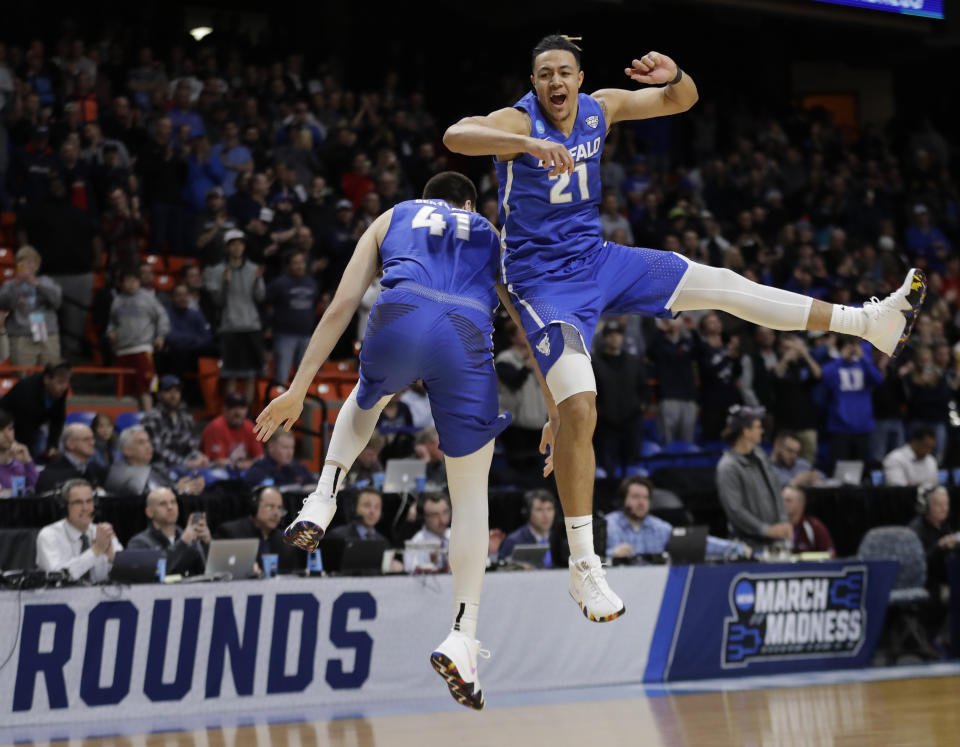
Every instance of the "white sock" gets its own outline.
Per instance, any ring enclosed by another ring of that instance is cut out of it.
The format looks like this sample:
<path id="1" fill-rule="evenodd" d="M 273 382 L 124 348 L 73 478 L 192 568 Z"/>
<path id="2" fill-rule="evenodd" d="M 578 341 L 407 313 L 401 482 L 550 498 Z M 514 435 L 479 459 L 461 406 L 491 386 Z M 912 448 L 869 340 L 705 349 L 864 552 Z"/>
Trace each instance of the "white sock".
<path id="1" fill-rule="evenodd" d="M 593 532 L 593 518 L 591 514 L 586 516 L 568 517 L 564 519 L 571 557 L 575 563 L 588 556 L 595 554 Z"/>
<path id="2" fill-rule="evenodd" d="M 476 451 L 463 457 L 445 456 L 448 486 L 452 508 L 449 548 L 449 563 L 452 575 L 454 607 L 453 628 L 459 630 L 472 638 L 476 638 L 477 617 L 489 546 L 488 501 L 488 479 L 494 444 L 492 440 Z"/>
<path id="3" fill-rule="evenodd" d="M 472 639 L 476 639 L 479 604 L 462 600 L 454 599 L 454 613 L 452 629 L 463 633 Z"/>
<path id="4" fill-rule="evenodd" d="M 861 307 L 851 307 L 838 304 L 833 304 L 831 318 L 829 325 L 830 331 L 859 337 L 863 337 L 866 331 L 866 317 Z"/>
<path id="5" fill-rule="evenodd" d="M 331 500 L 335 501 L 344 479 L 346 475 L 346 471 L 339 465 L 326 462 L 322 469 L 315 493 L 326 500 Z"/>

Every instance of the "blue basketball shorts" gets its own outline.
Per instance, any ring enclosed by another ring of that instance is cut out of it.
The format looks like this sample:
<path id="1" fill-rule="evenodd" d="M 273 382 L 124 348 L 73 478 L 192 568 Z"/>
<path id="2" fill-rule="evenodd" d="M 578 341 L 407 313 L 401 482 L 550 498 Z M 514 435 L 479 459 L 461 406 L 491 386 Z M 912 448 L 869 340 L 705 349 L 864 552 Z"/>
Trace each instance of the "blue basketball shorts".
<path id="1" fill-rule="evenodd" d="M 563 322 L 577 329 L 589 356 L 593 336 L 601 316 L 631 313 L 643 313 L 668 318 L 674 316 L 670 309 L 690 262 L 677 253 L 650 249 L 624 246 L 609 242 L 599 242 L 595 249 L 559 267 L 547 267 L 536 277 L 516 282 L 510 281 L 509 263 L 504 267 L 507 285 L 541 369 L 545 374 L 564 350 Z"/>
<path id="2" fill-rule="evenodd" d="M 490 312 L 477 301 L 432 292 L 424 288 L 416 292 L 403 287 L 383 290 L 371 312 L 360 355 L 358 405 L 368 410 L 382 397 L 396 393 L 418 379 L 424 380 L 440 441 L 439 446 L 446 455 L 458 457 L 473 453 L 497 436 L 511 423 L 512 415 L 499 412 L 497 382 L 492 353 L 492 321 Z"/>

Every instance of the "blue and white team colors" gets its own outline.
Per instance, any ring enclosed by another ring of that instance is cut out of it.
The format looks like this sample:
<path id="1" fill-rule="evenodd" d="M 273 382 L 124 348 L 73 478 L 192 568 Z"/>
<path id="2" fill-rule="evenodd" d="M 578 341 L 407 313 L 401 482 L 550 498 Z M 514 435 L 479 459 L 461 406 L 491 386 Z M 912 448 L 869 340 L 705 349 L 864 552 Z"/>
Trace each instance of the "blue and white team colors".
<path id="1" fill-rule="evenodd" d="M 397 392 L 419 378 L 424 380 L 443 452 L 454 457 L 469 455 L 500 434 L 509 424 L 512 416 L 498 412 L 497 383 L 492 354 L 493 313 L 498 303 L 495 289 L 501 242 L 495 229 L 481 215 L 456 208 L 441 200 L 411 200 L 394 206 L 391 223 L 380 247 L 384 273 L 381 283 L 384 288 L 370 315 L 360 357 L 359 407 L 369 409 L 383 396 Z"/>
<path id="2" fill-rule="evenodd" d="M 562 352 L 565 344 L 560 322 L 575 326 L 588 354 L 600 315 L 642 312 L 658 316 L 673 316 L 669 310 L 688 265 L 687 259 L 674 253 L 618 245 L 603 240 L 598 208 L 602 197 L 599 167 L 607 126 L 601 105 L 593 97 L 579 93 L 577 119 L 569 138 L 553 126 L 542 111 L 535 92 L 530 92 L 513 105 L 530 116 L 531 136 L 565 144 L 575 162 L 572 173 L 549 177 L 550 168 L 528 153 L 496 165 L 499 184 L 501 239 L 504 250 L 501 267 L 502 279 L 513 296 L 541 368 L 546 373 Z"/>

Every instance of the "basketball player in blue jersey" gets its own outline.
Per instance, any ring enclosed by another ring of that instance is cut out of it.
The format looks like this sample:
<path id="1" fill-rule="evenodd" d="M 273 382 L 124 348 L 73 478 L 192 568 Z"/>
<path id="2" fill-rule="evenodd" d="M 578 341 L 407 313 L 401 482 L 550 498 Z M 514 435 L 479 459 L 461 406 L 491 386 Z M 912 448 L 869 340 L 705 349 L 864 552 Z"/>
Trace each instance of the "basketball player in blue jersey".
<path id="1" fill-rule="evenodd" d="M 698 100 L 695 83 L 670 57 L 653 51 L 634 61 L 624 73 L 635 82 L 662 86 L 639 90 L 601 89 L 590 95 L 579 93 L 584 75 L 580 65 L 580 49 L 566 36 L 547 36 L 533 49 L 531 91 L 511 107 L 461 120 L 446 131 L 443 142 L 450 150 L 467 155 L 494 155 L 499 181 L 502 256 L 501 273 L 560 412 L 552 459 L 570 547 L 570 593 L 588 619 L 601 622 L 617 618 L 626 611 L 620 598 L 610 589 L 593 546 L 592 501 L 595 466 L 592 438 L 596 422 L 596 386 L 588 352 L 600 315 L 643 312 L 666 317 L 686 310 L 719 309 L 761 326 L 779 330 L 828 330 L 863 337 L 889 356 L 897 354 L 908 337 L 926 292 L 922 272 L 911 269 L 902 287 L 881 302 L 873 300 L 861 308 L 838 306 L 751 282 L 733 272 L 693 262 L 678 254 L 603 242 L 598 210 L 601 194 L 599 163 L 608 128 L 617 122 L 683 113 Z"/>
<path id="2" fill-rule="evenodd" d="M 452 511 L 449 562 L 453 576 L 454 628 L 431 655 L 432 666 L 444 677 L 455 700 L 466 706 L 480 710 L 485 703 L 476 672 L 480 644 L 476 639 L 477 615 L 489 544 L 487 484 L 495 437 L 507 427 L 511 417 L 498 411 L 497 383 L 492 354 L 493 313 L 498 304 L 496 287 L 500 252 L 499 235 L 486 219 L 474 211 L 476 191 L 470 179 L 453 171 L 431 177 L 424 190 L 424 198 L 400 203 L 376 219 L 361 237 L 330 305 L 317 326 L 288 391 L 272 401 L 257 418 L 257 436 L 265 441 L 278 426 L 289 430 L 300 415 L 308 387 L 350 321 L 382 262 L 382 293 L 372 309 L 360 356 L 359 383 L 340 410 L 316 492 L 307 497 L 298 516 L 285 531 L 284 540 L 308 551 L 314 550 L 334 515 L 341 481 L 372 435 L 380 414 L 393 395 L 418 379 L 424 380 L 445 460 Z"/>

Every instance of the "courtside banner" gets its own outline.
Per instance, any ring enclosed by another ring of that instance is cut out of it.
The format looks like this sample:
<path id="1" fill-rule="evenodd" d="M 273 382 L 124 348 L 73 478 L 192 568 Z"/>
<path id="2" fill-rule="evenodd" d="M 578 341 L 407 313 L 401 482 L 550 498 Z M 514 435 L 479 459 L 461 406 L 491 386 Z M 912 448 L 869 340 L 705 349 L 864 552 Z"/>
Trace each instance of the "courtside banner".
<path id="1" fill-rule="evenodd" d="M 0 733 L 17 735 L 4 727 L 90 722 L 104 728 L 116 719 L 234 713 L 246 710 L 341 704 L 347 709 L 364 703 L 416 698 L 450 699 L 447 687 L 429 665 L 429 654 L 448 632 L 452 616 L 451 577 L 445 575 L 378 578 L 286 578 L 213 584 L 117 586 L 0 593 L 0 662 L 10 654 L 0 673 Z M 610 583 L 624 599 L 629 614 L 622 620 L 602 625 L 587 621 L 569 596 L 567 570 L 489 573 L 485 580 L 478 635 L 492 658 L 479 660 L 481 680 L 487 700 L 508 703 L 511 691 L 638 682 L 642 678 L 667 577 L 666 568 L 617 568 L 609 570 Z"/>
<path id="2" fill-rule="evenodd" d="M 671 578 L 671 586 L 684 588 L 668 590 L 666 596 L 681 594 L 678 622 L 660 677 L 666 681 L 860 667 L 869 666 L 883 626 L 888 599 L 899 567 L 896 561 L 850 562 L 761 565 L 702 566 L 690 568 L 682 579 Z"/>

